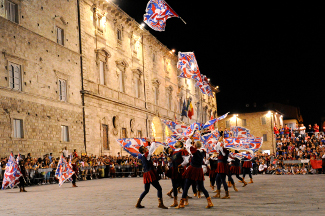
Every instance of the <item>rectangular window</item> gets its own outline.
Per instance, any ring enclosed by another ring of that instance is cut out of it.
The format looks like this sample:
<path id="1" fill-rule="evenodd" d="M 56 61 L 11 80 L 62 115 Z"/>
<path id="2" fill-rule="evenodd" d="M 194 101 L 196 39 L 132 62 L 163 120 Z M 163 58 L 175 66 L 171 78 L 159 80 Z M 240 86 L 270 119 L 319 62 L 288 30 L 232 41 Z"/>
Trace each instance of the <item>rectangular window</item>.
<path id="1" fill-rule="evenodd" d="M 56 30 L 57 36 L 57 43 L 61 45 L 64 45 L 64 30 L 58 27 L 56 27 L 57 32 Z"/>
<path id="2" fill-rule="evenodd" d="M 122 137 L 120 138 L 127 138 L 126 128 L 122 128 Z"/>
<path id="3" fill-rule="evenodd" d="M 65 142 L 69 142 L 69 130 L 68 126 L 66 126 L 62 125 L 61 128 L 61 141 Z"/>
<path id="4" fill-rule="evenodd" d="M 110 150 L 109 143 L 109 135 L 108 130 L 109 132 L 108 127 L 108 125 L 103 124 L 102 126 L 103 134 L 103 149 L 106 150 Z"/>
<path id="5" fill-rule="evenodd" d="M 23 125 L 23 120 L 21 119 L 14 119 L 14 138 L 24 138 Z"/>
<path id="6" fill-rule="evenodd" d="M 136 98 L 140 98 L 140 85 L 139 84 L 140 82 L 138 78 L 136 78 L 135 83 L 135 94 Z"/>
<path id="7" fill-rule="evenodd" d="M 7 19 L 13 22 L 18 23 L 18 5 L 10 1 L 7 1 L 6 8 L 6 13 Z"/>
<path id="8" fill-rule="evenodd" d="M 154 98 L 155 105 L 158 105 L 158 89 L 156 88 L 155 87 Z"/>
<path id="9" fill-rule="evenodd" d="M 142 138 L 142 131 L 140 130 L 137 131 L 137 136 L 138 138 Z"/>
<path id="10" fill-rule="evenodd" d="M 66 101 L 67 95 L 66 84 L 66 80 L 59 79 L 59 100 L 62 101 Z"/>
<path id="11" fill-rule="evenodd" d="M 265 125 L 266 123 L 266 117 L 263 116 L 262 119 L 262 125 Z"/>
<path id="12" fill-rule="evenodd" d="M 121 41 L 122 39 L 122 31 L 119 29 L 117 29 L 117 39 Z"/>
<path id="13" fill-rule="evenodd" d="M 267 134 L 263 134 L 263 141 L 267 141 Z"/>
<path id="14" fill-rule="evenodd" d="M 22 79 L 21 78 L 21 66 L 17 64 L 11 63 L 9 63 L 9 85 L 11 89 L 19 90 L 19 91 L 23 90 L 21 88 Z"/>
<path id="15" fill-rule="evenodd" d="M 120 92 L 124 92 L 125 91 L 124 84 L 124 74 L 121 70 L 120 73 L 119 79 L 120 83 Z"/>
<path id="16" fill-rule="evenodd" d="M 228 121 L 230 120 L 226 121 L 226 128 L 229 128 L 230 126 L 230 121 Z"/>
<path id="17" fill-rule="evenodd" d="M 155 62 L 156 61 L 156 57 L 155 53 L 153 53 L 153 57 L 152 61 Z"/>
<path id="18" fill-rule="evenodd" d="M 171 94 L 168 94 L 168 102 L 167 106 L 168 104 L 168 109 L 171 110 L 172 98 Z"/>
<path id="19" fill-rule="evenodd" d="M 246 119 L 242 119 L 242 126 L 246 126 Z"/>
<path id="20" fill-rule="evenodd" d="M 101 60 L 99 65 L 100 79 L 100 83 L 101 85 L 105 85 L 105 79 L 104 66 L 104 62 L 102 61 Z"/>

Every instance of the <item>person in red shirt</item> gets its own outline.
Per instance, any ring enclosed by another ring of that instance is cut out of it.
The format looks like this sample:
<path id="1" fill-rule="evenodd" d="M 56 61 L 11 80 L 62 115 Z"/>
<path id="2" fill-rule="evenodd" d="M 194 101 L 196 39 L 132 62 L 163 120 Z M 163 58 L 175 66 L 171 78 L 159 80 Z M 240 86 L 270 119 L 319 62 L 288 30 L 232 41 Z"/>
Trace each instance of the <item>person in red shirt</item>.
<path id="1" fill-rule="evenodd" d="M 313 127 L 314 131 L 316 137 L 318 137 L 319 131 L 319 127 L 316 122 Z"/>
<path id="2" fill-rule="evenodd" d="M 276 124 L 275 123 L 274 130 L 274 134 L 277 135 L 279 134 L 279 131 Z"/>

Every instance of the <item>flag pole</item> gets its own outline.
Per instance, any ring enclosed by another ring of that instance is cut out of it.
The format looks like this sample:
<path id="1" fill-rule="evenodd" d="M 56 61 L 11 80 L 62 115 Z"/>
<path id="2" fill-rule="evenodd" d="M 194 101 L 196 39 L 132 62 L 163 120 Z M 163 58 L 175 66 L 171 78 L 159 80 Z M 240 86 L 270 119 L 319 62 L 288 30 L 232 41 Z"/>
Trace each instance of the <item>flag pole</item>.
<path id="1" fill-rule="evenodd" d="M 172 9 L 174 13 L 176 13 L 176 15 L 185 23 L 183 24 L 187 24 L 175 11 L 176 10 L 173 10 L 171 6 L 165 1 L 164 1 L 166 5 L 167 5 Z"/>
<path id="2" fill-rule="evenodd" d="M 184 24 L 188 24 L 180 17 L 179 17 L 183 22 Z"/>

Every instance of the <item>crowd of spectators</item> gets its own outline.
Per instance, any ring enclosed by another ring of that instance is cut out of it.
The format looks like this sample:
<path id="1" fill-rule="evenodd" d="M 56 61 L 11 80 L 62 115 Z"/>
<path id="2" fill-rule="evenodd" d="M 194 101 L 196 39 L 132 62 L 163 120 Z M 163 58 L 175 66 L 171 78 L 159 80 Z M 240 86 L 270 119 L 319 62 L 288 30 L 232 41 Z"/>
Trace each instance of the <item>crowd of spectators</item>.
<path id="1" fill-rule="evenodd" d="M 275 124 L 274 131 L 274 135 L 276 139 L 276 153 L 270 155 L 266 153 L 256 153 L 255 160 L 254 173 L 285 175 L 308 174 L 316 174 L 325 173 L 325 142 L 324 133 L 319 131 L 319 127 L 316 123 L 314 126 L 309 125 L 307 129 L 302 123 L 300 126 L 296 125 L 296 127 L 292 129 L 285 125 L 285 127 L 280 126 L 279 128 Z M 314 169 L 311 165 L 311 160 L 322 160 L 322 168 Z"/>
<path id="2" fill-rule="evenodd" d="M 79 157 L 75 149 L 71 156 L 74 158 L 78 158 L 77 163 L 79 169 L 78 180 L 88 180 L 100 178 L 105 178 L 109 177 L 113 178 L 118 177 L 134 177 L 142 175 L 142 169 L 141 160 L 127 155 L 122 157 L 119 153 L 117 156 L 109 156 L 105 155 L 103 156 L 89 155 L 83 154 Z M 44 155 L 43 157 L 37 158 L 28 153 L 27 156 L 22 155 L 21 157 L 27 173 L 27 177 L 25 179 L 27 185 L 32 185 L 51 184 L 58 183 L 58 180 L 54 177 L 55 173 L 60 157 L 56 158 L 52 156 L 52 153 Z M 0 165 L 1 169 L 0 176 L 0 181 L 2 181 L 8 157 L 4 157 L 6 158 L 1 158 Z M 66 148 L 62 152 L 64 156 L 68 160 L 70 160 L 70 157 Z"/>

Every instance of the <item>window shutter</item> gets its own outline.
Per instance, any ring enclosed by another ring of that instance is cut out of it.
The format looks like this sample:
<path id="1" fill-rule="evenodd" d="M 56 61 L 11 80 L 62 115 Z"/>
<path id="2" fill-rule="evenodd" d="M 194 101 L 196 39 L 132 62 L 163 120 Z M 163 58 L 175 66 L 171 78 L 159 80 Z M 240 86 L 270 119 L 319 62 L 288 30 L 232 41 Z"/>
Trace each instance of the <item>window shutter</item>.
<path id="1" fill-rule="evenodd" d="M 14 67 L 11 63 L 9 66 L 9 84 L 10 88 L 14 89 Z"/>
<path id="2" fill-rule="evenodd" d="M 64 31 L 65 30 L 61 29 L 61 45 L 65 46 L 64 45 Z"/>
<path id="3" fill-rule="evenodd" d="M 67 93 L 66 88 L 66 81 L 64 80 L 62 80 L 62 101 L 66 101 L 66 91 Z"/>
<path id="4" fill-rule="evenodd" d="M 65 126 L 66 132 L 66 140 L 68 143 L 69 139 L 69 127 L 67 126 Z"/>
<path id="5" fill-rule="evenodd" d="M 13 22 L 16 22 L 16 18 L 15 20 L 16 16 L 16 11 L 15 4 L 11 2 L 9 2 L 9 17 L 10 15 L 9 19 Z"/>
<path id="6" fill-rule="evenodd" d="M 58 27 L 57 28 L 57 43 L 62 45 L 62 29 Z"/>
<path id="7" fill-rule="evenodd" d="M 23 120 L 19 120 L 20 126 L 20 138 L 24 138 L 24 134 L 23 125 Z"/>
<path id="8" fill-rule="evenodd" d="M 262 125 L 265 125 L 266 123 L 266 118 L 264 117 L 262 117 Z"/>
<path id="9" fill-rule="evenodd" d="M 21 78 L 20 67 L 19 65 L 15 65 L 14 68 L 14 89 L 19 90 L 21 90 Z"/>
<path id="10" fill-rule="evenodd" d="M 266 141 L 267 141 L 267 134 L 263 134 L 263 142 Z"/>

